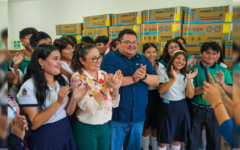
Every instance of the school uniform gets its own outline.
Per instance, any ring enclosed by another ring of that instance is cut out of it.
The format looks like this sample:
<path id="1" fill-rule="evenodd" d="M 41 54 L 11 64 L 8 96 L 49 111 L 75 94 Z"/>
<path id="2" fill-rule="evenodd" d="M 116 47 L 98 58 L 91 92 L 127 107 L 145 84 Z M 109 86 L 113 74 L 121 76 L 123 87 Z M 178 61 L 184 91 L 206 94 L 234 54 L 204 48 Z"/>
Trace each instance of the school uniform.
<path id="1" fill-rule="evenodd" d="M 72 132 L 71 126 L 66 113 L 65 108 L 68 102 L 69 97 L 67 95 L 65 102 L 50 119 L 37 129 L 31 131 L 31 135 L 28 140 L 29 145 L 30 149 L 45 150 L 51 149 L 52 150 L 58 150 L 62 149 L 71 150 L 76 150 L 76 146 Z M 18 100 L 21 107 L 38 107 L 38 100 L 37 102 L 35 91 L 36 93 L 36 87 L 35 87 L 33 78 L 30 78 L 22 85 L 18 94 L 17 95 Z M 47 92 L 46 100 L 44 102 L 43 110 L 39 109 L 39 113 L 40 113 L 45 110 L 58 100 L 58 93 L 61 88 L 63 88 L 56 80 L 56 86 L 57 90 L 55 90 L 50 87 L 49 88 L 49 92 Z M 63 76 L 65 78 L 66 82 L 68 82 L 67 77 Z"/>
<path id="2" fill-rule="evenodd" d="M 18 86 L 17 88 L 14 84 L 9 90 L 8 92 L 13 98 L 17 100 L 17 95 L 19 88 L 18 90 Z M 23 80 L 23 74 L 21 70 L 19 69 L 18 68 L 19 74 L 20 84 L 22 84 Z M 14 72 L 14 68 L 10 67 L 8 68 L 13 72 Z"/>
<path id="3" fill-rule="evenodd" d="M 169 90 L 159 95 L 162 99 L 159 104 L 158 107 L 158 113 L 157 134 L 157 141 L 160 143 L 165 143 L 169 144 L 173 142 L 174 141 L 186 142 L 191 139 L 190 124 L 190 116 L 186 100 L 185 92 L 187 85 L 187 74 L 186 77 L 183 74 L 179 73 L 176 80 Z M 166 72 L 166 69 L 162 69 L 159 73 L 159 79 L 160 84 L 162 84 L 166 83 L 170 80 Z M 193 84 L 193 79 L 192 81 L 192 86 Z"/>
<path id="4" fill-rule="evenodd" d="M 66 62 L 62 61 L 62 68 L 66 70 L 68 72 L 72 74 L 74 73 L 70 66 L 68 66 L 68 64 Z"/>
<path id="5" fill-rule="evenodd" d="M 228 69 L 228 66 L 226 64 L 219 61 L 216 63 L 224 68 Z"/>
<path id="6" fill-rule="evenodd" d="M 169 62 L 165 62 L 162 58 L 159 62 L 163 65 L 164 65 L 165 69 L 167 67 L 168 63 Z M 187 54 L 187 60 L 191 59 L 192 57 L 192 55 Z M 191 65 L 189 67 L 191 70 Z"/>
<path id="7" fill-rule="evenodd" d="M 212 106 L 206 101 L 202 98 L 204 93 L 200 93 L 202 94 L 196 95 L 192 98 L 190 107 L 189 107 L 191 118 L 191 124 L 192 128 L 191 130 L 193 137 L 191 141 L 188 141 L 187 146 L 187 150 L 193 150 L 198 149 L 198 146 L 199 142 L 202 132 L 203 124 L 205 124 L 206 130 L 207 141 L 207 145 L 206 150 L 220 150 L 221 148 L 221 136 L 218 130 L 219 127 L 217 119 L 214 114 Z M 224 83 L 228 85 L 232 85 L 232 81 L 231 76 L 229 71 L 221 66 L 215 63 L 211 66 L 207 67 L 207 71 L 212 75 L 210 76 L 217 75 L 216 71 L 217 72 L 223 72 L 224 76 Z M 196 77 L 194 79 L 194 86 L 197 87 L 201 87 L 206 79 L 202 62 L 200 62 L 200 63 L 193 67 L 192 71 L 193 70 L 197 68 L 198 69 L 198 73 Z M 215 78 L 213 78 L 216 83 Z"/>
<path id="8" fill-rule="evenodd" d="M 156 129 L 157 127 L 157 110 L 158 104 L 160 100 L 158 89 L 158 87 L 156 86 L 150 86 L 149 84 L 148 89 L 148 103 L 145 114 L 146 115 L 146 119 L 144 123 L 144 129 L 149 129 L 147 128 L 151 127 L 151 129 Z M 164 66 L 164 65 L 158 62 L 156 64 L 158 67 L 158 72 L 162 69 L 166 68 Z"/>
<path id="9" fill-rule="evenodd" d="M 23 62 L 19 65 L 19 69 L 21 70 L 23 74 L 25 74 L 25 70 L 29 64 L 31 60 L 27 59 L 29 58 L 24 58 Z M 11 67 L 13 67 L 14 63 L 12 58 L 11 65 Z"/>

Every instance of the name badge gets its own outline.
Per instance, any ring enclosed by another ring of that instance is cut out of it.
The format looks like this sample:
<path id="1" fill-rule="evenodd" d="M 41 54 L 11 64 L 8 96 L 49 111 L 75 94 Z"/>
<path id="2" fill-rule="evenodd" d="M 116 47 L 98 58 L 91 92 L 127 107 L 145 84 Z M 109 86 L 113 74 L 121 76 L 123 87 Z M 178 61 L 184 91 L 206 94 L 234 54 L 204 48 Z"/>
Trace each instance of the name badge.
<path id="1" fill-rule="evenodd" d="M 165 99 L 163 99 L 163 102 L 167 104 L 169 104 L 169 100 Z"/>

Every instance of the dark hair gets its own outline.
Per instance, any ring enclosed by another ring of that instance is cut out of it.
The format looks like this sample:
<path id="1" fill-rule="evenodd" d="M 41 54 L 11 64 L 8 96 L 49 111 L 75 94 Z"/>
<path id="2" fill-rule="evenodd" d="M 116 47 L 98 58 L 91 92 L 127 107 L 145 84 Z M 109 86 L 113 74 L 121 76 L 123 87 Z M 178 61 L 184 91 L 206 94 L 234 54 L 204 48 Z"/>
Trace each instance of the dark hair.
<path id="1" fill-rule="evenodd" d="M 31 27 L 26 27 L 28 28 L 24 28 L 24 29 L 20 31 L 20 39 L 25 38 L 25 36 L 27 36 L 29 34 L 33 34 L 38 32 L 35 28 Z"/>
<path id="2" fill-rule="evenodd" d="M 82 63 L 79 60 L 79 58 L 83 58 L 81 59 L 86 60 L 86 56 L 88 53 L 90 49 L 95 48 L 96 48 L 95 45 L 88 43 L 89 44 L 82 43 L 80 43 L 76 45 L 73 55 L 72 60 L 71 66 L 73 71 L 76 72 L 81 72 L 82 68 L 84 67 Z"/>
<path id="3" fill-rule="evenodd" d="M 109 42 L 109 38 L 106 36 L 98 36 L 95 40 L 95 44 L 98 43 L 103 43 L 105 45 Z"/>
<path id="4" fill-rule="evenodd" d="M 57 50 L 59 50 L 54 46 L 52 45 L 42 44 L 38 46 L 37 46 L 32 55 L 31 60 L 28 66 L 27 71 L 24 77 L 23 82 L 23 83 L 28 80 L 28 79 L 33 78 L 34 84 L 36 88 L 36 96 L 38 103 L 38 105 L 39 109 L 43 109 L 45 99 L 46 99 L 47 94 L 49 91 L 49 86 L 48 88 L 46 77 L 45 79 L 43 68 L 42 70 L 41 66 L 38 61 L 40 57 L 41 58 L 44 60 L 50 55 L 52 51 Z M 57 75 L 55 75 L 54 78 L 61 86 L 63 86 L 67 85 L 67 82 L 61 74 Z"/>
<path id="5" fill-rule="evenodd" d="M 75 37 L 71 35 L 66 36 L 71 39 L 73 42 L 75 46 L 77 43 L 77 41 Z"/>
<path id="6" fill-rule="evenodd" d="M 121 40 L 122 40 L 124 35 L 126 34 L 135 35 L 137 39 L 137 36 L 135 32 L 133 30 L 129 29 L 124 29 L 122 30 L 121 30 L 118 36 L 118 41 L 121 42 Z"/>
<path id="7" fill-rule="evenodd" d="M 147 43 L 143 45 L 143 52 L 144 54 L 146 50 L 151 47 L 154 47 L 156 50 L 157 52 L 157 48 L 155 44 L 153 43 Z"/>
<path id="8" fill-rule="evenodd" d="M 116 38 L 111 41 L 110 51 L 113 51 L 112 47 L 116 48 L 117 47 L 117 43 L 116 43 L 118 40 L 118 38 Z"/>
<path id="9" fill-rule="evenodd" d="M 240 62 L 240 50 L 236 43 L 233 42 L 233 52 L 238 53 L 238 57 L 236 61 L 236 62 Z"/>
<path id="10" fill-rule="evenodd" d="M 70 44 L 73 48 L 74 47 L 74 43 L 73 42 L 70 38 L 66 37 L 62 37 L 60 38 L 55 40 L 53 44 L 55 46 L 60 50 L 61 53 L 63 49 L 68 48 L 66 47 Z"/>
<path id="11" fill-rule="evenodd" d="M 89 43 L 94 44 L 94 42 L 93 38 L 92 38 L 88 36 L 84 36 L 81 40 L 81 43 L 87 43 L 85 44 Z"/>
<path id="12" fill-rule="evenodd" d="M 171 57 L 168 52 L 168 46 L 172 43 L 174 43 L 178 44 L 178 45 L 180 49 L 181 50 L 182 50 L 187 53 L 185 49 L 183 47 L 180 42 L 177 41 L 179 40 L 173 39 L 172 40 L 168 40 L 165 46 L 162 54 L 159 60 L 159 61 L 163 59 L 166 63 L 170 60 Z"/>
<path id="13" fill-rule="evenodd" d="M 1 39 L 6 39 L 8 36 L 8 29 L 7 28 L 3 30 L 2 29 L 1 35 Z"/>
<path id="14" fill-rule="evenodd" d="M 34 50 L 37 46 L 40 40 L 49 38 L 50 39 L 52 40 L 50 36 L 46 33 L 42 31 L 39 32 L 35 33 L 34 33 L 30 39 L 30 44 L 32 48 L 33 46 Z"/>
<path id="15" fill-rule="evenodd" d="M 209 50 L 209 48 L 214 49 L 212 50 L 217 51 L 218 54 L 219 52 L 221 49 L 221 48 L 218 43 L 217 43 L 213 41 L 211 42 L 204 42 L 201 47 L 200 52 L 203 53 L 205 51 Z"/>
<path id="16" fill-rule="evenodd" d="M 219 45 L 220 50 L 219 48 L 220 56 L 218 60 L 219 61 L 223 63 L 224 63 L 224 54 L 222 49 Z"/>
<path id="17" fill-rule="evenodd" d="M 180 52 L 177 52 L 173 55 L 168 64 L 166 68 L 166 72 L 169 78 L 172 78 L 170 71 L 171 73 L 171 66 L 173 65 L 173 61 L 175 60 L 178 55 L 183 54 L 186 60 L 186 64 L 185 65 L 180 71 L 180 73 L 184 75 L 184 77 L 183 81 L 185 81 L 187 72 L 187 54 L 182 51 L 178 51 Z"/>
<path id="18" fill-rule="evenodd" d="M 186 40 L 182 37 L 177 37 L 174 39 L 178 41 L 179 39 L 183 40 L 186 45 Z"/>

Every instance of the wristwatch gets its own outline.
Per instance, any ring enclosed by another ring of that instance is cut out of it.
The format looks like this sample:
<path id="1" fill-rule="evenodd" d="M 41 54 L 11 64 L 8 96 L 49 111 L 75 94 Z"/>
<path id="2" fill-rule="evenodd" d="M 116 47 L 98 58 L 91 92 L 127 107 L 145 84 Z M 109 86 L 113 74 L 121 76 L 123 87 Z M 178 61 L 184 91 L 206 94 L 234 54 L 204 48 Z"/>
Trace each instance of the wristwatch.
<path id="1" fill-rule="evenodd" d="M 144 78 L 140 79 L 142 80 L 145 80 L 147 78 L 147 74 L 145 74 Z"/>

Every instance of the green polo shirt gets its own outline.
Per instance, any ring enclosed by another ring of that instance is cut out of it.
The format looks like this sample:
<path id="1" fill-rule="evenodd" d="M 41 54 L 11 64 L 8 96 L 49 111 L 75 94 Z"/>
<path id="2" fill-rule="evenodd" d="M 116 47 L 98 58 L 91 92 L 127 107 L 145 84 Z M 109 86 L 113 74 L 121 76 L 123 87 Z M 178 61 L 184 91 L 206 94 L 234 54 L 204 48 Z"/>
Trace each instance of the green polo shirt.
<path id="1" fill-rule="evenodd" d="M 1 64 L 1 68 L 3 72 L 4 70 L 5 74 L 8 70 L 8 59 L 7 59 Z"/>
<path id="2" fill-rule="evenodd" d="M 165 69 L 167 67 L 168 63 L 169 62 L 166 63 L 162 58 L 159 62 L 165 66 Z M 192 55 L 187 54 L 187 60 L 191 59 L 192 57 Z M 190 64 L 189 68 L 191 69 L 192 68 Z"/>
<path id="3" fill-rule="evenodd" d="M 220 71 L 224 73 L 224 83 L 228 85 L 232 85 L 233 81 L 232 83 L 231 75 L 229 71 L 223 67 L 215 63 L 212 66 L 207 68 L 208 74 L 209 72 L 212 76 L 215 82 L 217 83 L 213 75 L 216 75 L 217 77 L 217 73 L 215 72 L 220 72 Z M 203 86 L 203 84 L 206 79 L 206 77 L 204 71 L 202 62 L 198 63 L 200 64 L 195 65 L 192 69 L 193 72 L 196 67 L 198 69 L 198 73 L 196 77 L 192 80 L 194 80 L 194 87 L 199 87 Z M 211 105 L 206 101 L 205 101 L 203 97 L 203 93 L 196 95 L 192 98 L 192 102 L 197 104 L 204 105 Z"/>
<path id="4" fill-rule="evenodd" d="M 19 66 L 19 69 L 22 71 L 23 75 L 26 67 L 27 69 L 28 64 L 29 66 L 30 60 L 26 58 L 25 57 L 23 61 Z M 13 67 L 13 59 L 11 62 L 11 67 Z"/>

